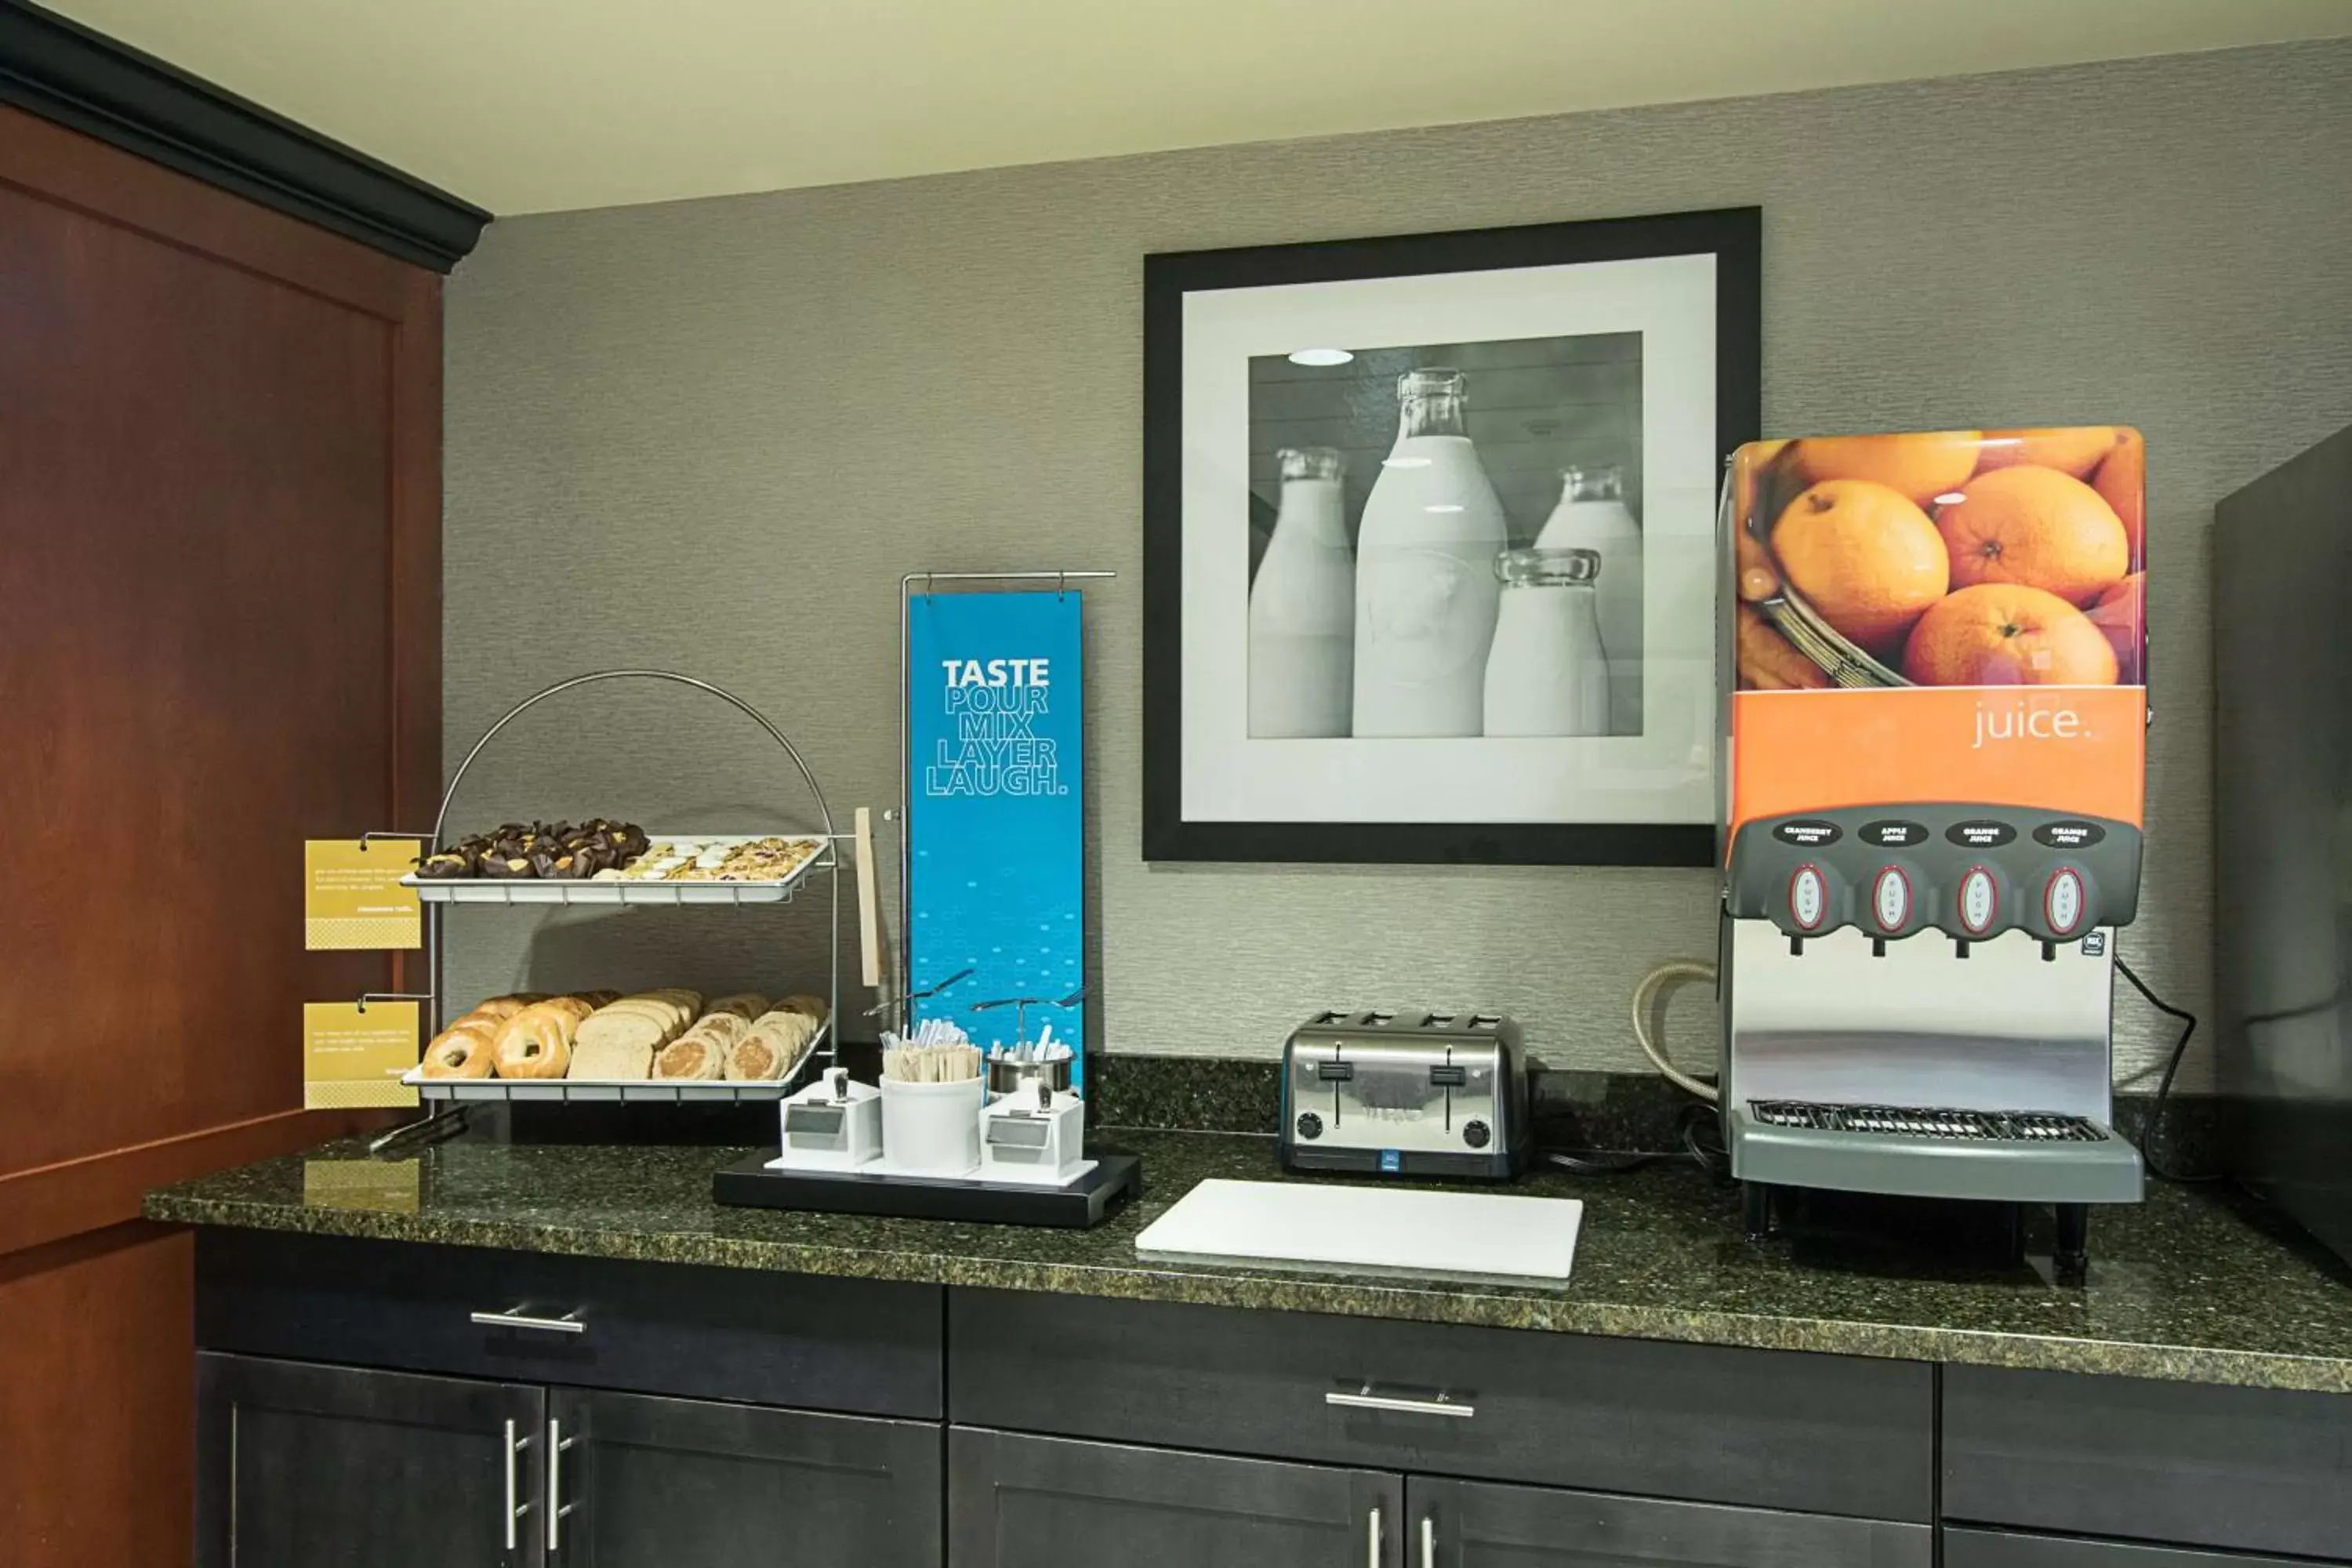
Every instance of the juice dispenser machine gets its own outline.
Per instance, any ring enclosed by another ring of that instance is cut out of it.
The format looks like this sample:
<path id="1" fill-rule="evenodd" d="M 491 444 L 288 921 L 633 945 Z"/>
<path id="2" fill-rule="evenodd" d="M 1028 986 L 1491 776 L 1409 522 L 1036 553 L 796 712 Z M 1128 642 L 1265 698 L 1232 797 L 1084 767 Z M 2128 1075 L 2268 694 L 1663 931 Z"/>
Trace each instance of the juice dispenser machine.
<path id="1" fill-rule="evenodd" d="M 1725 486 L 1727 735 L 1719 1110 L 1734 1176 L 1743 1184 L 1750 1234 L 1771 1229 L 1774 1189 L 1801 1188 L 2055 1205 L 2059 1272 L 2080 1278 L 2090 1205 L 2138 1201 L 2144 1189 L 2139 1153 L 2112 1129 L 2110 1032 L 2115 930 L 2134 918 L 2140 875 L 2146 709 L 2141 440 L 2136 430 L 2100 427 L 1852 437 L 1753 443 L 1735 453 Z"/>

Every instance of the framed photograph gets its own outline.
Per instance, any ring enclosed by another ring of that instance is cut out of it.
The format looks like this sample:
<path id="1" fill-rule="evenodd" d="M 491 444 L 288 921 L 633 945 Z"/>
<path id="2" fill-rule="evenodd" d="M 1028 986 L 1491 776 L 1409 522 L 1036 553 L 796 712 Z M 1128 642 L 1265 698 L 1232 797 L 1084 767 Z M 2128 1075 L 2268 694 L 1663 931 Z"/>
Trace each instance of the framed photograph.
<path id="1" fill-rule="evenodd" d="M 1479 231 L 1149 256 L 1145 274 L 1145 858 L 1152 860 L 1703 865 L 1712 862 L 1717 803 L 1717 497 L 1726 456 L 1759 434 L 1759 209 L 1748 208 Z"/>

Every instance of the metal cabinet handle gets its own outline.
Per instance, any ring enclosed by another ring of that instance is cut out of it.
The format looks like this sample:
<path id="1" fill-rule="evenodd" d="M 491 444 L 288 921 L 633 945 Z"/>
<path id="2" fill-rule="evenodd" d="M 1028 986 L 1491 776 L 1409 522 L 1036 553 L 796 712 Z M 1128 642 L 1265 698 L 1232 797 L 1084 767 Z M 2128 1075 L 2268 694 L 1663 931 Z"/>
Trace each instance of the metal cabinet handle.
<path id="1" fill-rule="evenodd" d="M 1436 1568 L 1436 1549 L 1433 1516 L 1425 1513 L 1421 1521 L 1421 1568 Z"/>
<path id="2" fill-rule="evenodd" d="M 1368 1568 L 1382 1568 L 1382 1510 L 1377 1504 L 1370 1511 L 1368 1521 Z"/>
<path id="3" fill-rule="evenodd" d="M 1358 1392 L 1328 1391 L 1324 1395 L 1327 1405 L 1403 1414 L 1423 1415 L 1465 1419 L 1475 1416 L 1475 1405 L 1454 1401 L 1450 1394 L 1441 1394 L 1434 1398 L 1427 1399 L 1377 1394 L 1368 1382 Z"/>
<path id="4" fill-rule="evenodd" d="M 505 1549 L 511 1553 L 518 1546 L 518 1521 L 531 1505 L 527 1501 L 518 1502 L 518 1464 L 520 1451 L 529 1447 L 531 1440 L 528 1436 L 518 1436 L 517 1422 L 509 1417 L 504 1424 L 505 1448 L 503 1537 Z"/>
<path id="5" fill-rule="evenodd" d="M 545 1548 L 550 1552 L 560 1551 L 560 1521 L 577 1507 L 562 1502 L 561 1458 L 562 1454 L 577 1443 L 578 1439 L 562 1436 L 560 1420 L 551 1418 L 548 1424 L 548 1447 Z"/>
<path id="6" fill-rule="evenodd" d="M 523 1307 L 519 1306 L 501 1312 L 474 1311 L 469 1314 L 469 1322 L 479 1326 L 509 1328 L 572 1334 L 585 1333 L 587 1326 L 576 1309 L 557 1318 L 529 1315 Z"/>

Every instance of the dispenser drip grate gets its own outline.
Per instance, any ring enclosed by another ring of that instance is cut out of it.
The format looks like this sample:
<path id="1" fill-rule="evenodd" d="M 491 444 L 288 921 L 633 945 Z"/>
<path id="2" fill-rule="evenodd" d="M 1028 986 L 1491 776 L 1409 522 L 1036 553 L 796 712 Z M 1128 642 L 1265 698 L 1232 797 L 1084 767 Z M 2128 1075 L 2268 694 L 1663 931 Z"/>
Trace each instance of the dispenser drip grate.
<path id="1" fill-rule="evenodd" d="M 1747 1109 L 1757 1121 L 1769 1125 L 1815 1130 L 2003 1142 L 2100 1142 L 2109 1135 L 2096 1124 L 2081 1117 L 2053 1113 L 1753 1100 Z"/>

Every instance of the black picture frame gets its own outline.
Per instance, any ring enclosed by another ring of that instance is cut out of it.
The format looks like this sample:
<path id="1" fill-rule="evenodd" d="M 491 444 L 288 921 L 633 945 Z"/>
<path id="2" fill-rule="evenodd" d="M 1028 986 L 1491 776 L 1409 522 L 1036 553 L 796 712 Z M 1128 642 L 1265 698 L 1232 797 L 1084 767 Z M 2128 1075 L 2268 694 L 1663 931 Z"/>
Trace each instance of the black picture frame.
<path id="1" fill-rule="evenodd" d="M 1146 861 L 1536 865 L 1706 866 L 1716 860 L 1715 825 L 1187 821 L 1181 802 L 1183 321 L 1185 297 L 1201 291 L 1713 254 L 1716 259 L 1716 444 L 1718 461 L 1760 435 L 1760 208 L 1751 206 L 1463 231 L 1147 255 L 1144 268 L 1144 705 L 1143 857 Z"/>

